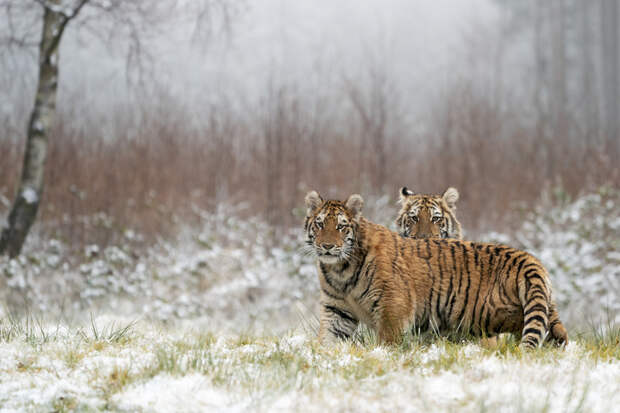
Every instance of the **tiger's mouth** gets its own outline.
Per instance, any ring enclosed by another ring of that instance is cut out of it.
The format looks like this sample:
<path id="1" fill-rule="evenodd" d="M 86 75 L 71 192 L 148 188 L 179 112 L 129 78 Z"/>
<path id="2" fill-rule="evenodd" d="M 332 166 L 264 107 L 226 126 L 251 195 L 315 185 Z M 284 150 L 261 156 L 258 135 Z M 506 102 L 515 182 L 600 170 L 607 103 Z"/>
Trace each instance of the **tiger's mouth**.
<path id="1" fill-rule="evenodd" d="M 341 254 L 340 253 L 328 252 L 322 252 L 318 254 L 319 257 L 334 258 L 339 258 Z"/>
<path id="2" fill-rule="evenodd" d="M 319 261 L 320 261 L 325 264 L 336 264 L 340 262 L 341 262 L 341 258 L 339 256 L 324 254 L 318 257 Z"/>
<path id="3" fill-rule="evenodd" d="M 340 262 L 342 260 L 342 256 L 341 251 L 319 251 L 317 254 L 318 259 L 322 262 L 328 264 L 332 264 Z"/>

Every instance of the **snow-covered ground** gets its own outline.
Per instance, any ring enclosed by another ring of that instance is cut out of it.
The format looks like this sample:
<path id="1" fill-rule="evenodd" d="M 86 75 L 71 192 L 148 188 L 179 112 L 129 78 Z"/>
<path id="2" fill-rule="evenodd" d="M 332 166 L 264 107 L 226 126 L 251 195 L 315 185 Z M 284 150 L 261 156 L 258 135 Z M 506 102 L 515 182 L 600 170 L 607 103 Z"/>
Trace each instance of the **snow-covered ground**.
<path id="1" fill-rule="evenodd" d="M 593 412 L 614 411 L 620 403 L 620 351 L 609 340 L 579 339 L 564 350 L 549 348 L 522 354 L 514 344 L 505 343 L 492 347 L 473 342 L 455 343 L 439 340 L 413 340 L 400 348 L 344 343 L 331 347 L 321 347 L 313 336 L 298 329 L 278 336 L 226 335 L 192 328 L 168 329 L 155 323 L 101 317 L 84 326 L 75 326 L 3 321 L 0 327 L 0 411 L 157 411 L 161 412 L 330 411 L 372 412 L 383 411 L 500 411 L 513 412 L 574 411 Z"/>

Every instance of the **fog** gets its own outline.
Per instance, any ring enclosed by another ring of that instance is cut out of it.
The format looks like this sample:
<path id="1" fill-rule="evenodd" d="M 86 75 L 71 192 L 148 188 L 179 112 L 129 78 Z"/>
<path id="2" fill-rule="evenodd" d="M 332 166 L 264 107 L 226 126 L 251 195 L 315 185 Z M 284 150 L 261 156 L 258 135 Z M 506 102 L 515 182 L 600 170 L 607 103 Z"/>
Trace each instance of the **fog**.
<path id="1" fill-rule="evenodd" d="M 59 107 L 66 109 L 77 97 L 80 102 L 73 118 L 75 122 L 99 121 L 111 108 L 128 104 L 141 105 L 146 103 L 136 99 L 136 94 L 164 93 L 195 113 L 195 120 L 199 122 L 204 108 L 223 99 L 248 110 L 260 98 L 268 83 L 286 85 L 302 93 L 319 94 L 341 88 L 344 79 L 358 83 L 364 82 L 369 66 L 379 66 L 387 72 L 398 96 L 407 108 L 407 116 L 414 120 L 438 90 L 458 77 L 471 71 L 473 63 L 466 61 L 471 33 L 490 33 L 497 18 L 496 6 L 487 0 L 436 1 L 374 0 L 361 1 L 263 0 L 236 3 L 228 27 L 217 14 L 212 20 L 214 26 L 206 36 L 198 34 L 194 17 L 181 8 L 159 27 L 153 28 L 144 39 L 145 67 L 140 74 L 132 65 L 124 32 L 101 30 L 106 36 L 93 36 L 94 30 L 86 30 L 78 24 L 69 28 L 61 48 L 61 74 L 59 88 Z M 3 75 L 2 108 L 4 116 L 23 124 L 34 92 L 36 66 L 33 58 L 23 58 L 18 52 L 19 60 Z M 136 84 L 137 75 L 143 76 L 141 86 Z"/>
<path id="2" fill-rule="evenodd" d="M 471 233 L 516 223 L 519 208 L 530 208 L 549 193 L 577 196 L 605 185 L 619 186 L 620 139 L 617 8 L 613 0 L 595 2 L 475 0 L 466 1 L 282 0 L 207 2 L 212 7 L 199 19 L 197 1 L 183 1 L 170 10 L 170 2 L 116 2 L 122 5 L 147 4 L 148 10 L 126 16 L 100 12 L 94 0 L 68 27 L 60 47 L 58 112 L 52 133 L 48 174 L 54 177 L 47 186 L 44 219 L 56 217 L 67 209 L 87 215 L 103 210 L 124 221 L 156 233 L 164 226 L 159 218 L 126 206 L 128 198 L 147 208 L 158 201 L 177 214 L 195 204 L 212 209 L 224 203 L 246 203 L 253 213 L 268 218 L 269 224 L 289 226 L 299 223 L 293 212 L 303 201 L 304 191 L 313 188 L 335 198 L 357 192 L 392 200 L 404 184 L 417 191 L 438 193 L 453 185 L 461 191 L 460 214 Z M 0 189 L 8 200 L 14 191 L 36 86 L 37 50 L 42 13 L 38 4 L 0 0 L 0 4 L 20 5 L 24 13 L 0 18 L 0 43 L 11 30 L 27 40 L 0 49 L 0 148 L 4 156 L 0 171 Z M 78 200 L 68 188 L 77 188 L 90 195 Z M 188 202 L 189 194 L 200 194 Z"/>

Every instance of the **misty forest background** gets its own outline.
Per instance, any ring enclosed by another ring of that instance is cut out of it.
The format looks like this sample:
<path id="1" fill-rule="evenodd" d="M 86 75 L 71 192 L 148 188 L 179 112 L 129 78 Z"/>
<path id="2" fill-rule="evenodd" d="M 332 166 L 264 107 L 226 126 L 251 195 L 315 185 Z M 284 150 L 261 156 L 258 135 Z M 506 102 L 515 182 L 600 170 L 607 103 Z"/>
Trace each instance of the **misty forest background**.
<path id="1" fill-rule="evenodd" d="M 60 47 L 57 112 L 50 135 L 43 197 L 32 236 L 26 241 L 26 259 L 4 264 L 11 288 L 29 290 L 47 270 L 34 271 L 27 265 L 48 265 L 59 273 L 75 267 L 76 278 L 96 277 L 112 291 L 110 274 L 129 280 L 115 265 L 103 270 L 94 264 L 100 251 L 119 246 L 130 262 L 173 239 L 188 228 L 217 227 L 220 235 L 195 236 L 202 248 L 233 242 L 220 232 L 242 231 L 236 242 L 246 249 L 301 244 L 288 238 L 299 234 L 305 192 L 314 188 L 327 197 L 341 198 L 360 192 L 368 202 L 367 216 L 386 224 L 395 216 L 398 187 L 405 185 L 418 192 L 442 193 L 449 185 L 459 189 L 458 215 L 469 240 L 493 231 L 508 234 L 521 227 L 525 216 L 548 202 L 566 202 L 587 194 L 620 187 L 620 116 L 618 4 L 614 1 L 442 1 L 431 4 L 420 1 L 205 1 L 200 9 L 182 1 L 169 8 L 134 7 L 128 15 L 105 13 L 105 1 L 86 8 L 68 25 Z M 24 13 L 5 0 L 0 19 L 0 218 L 7 217 L 18 186 L 28 120 L 34 99 L 42 10 Z M 43 281 L 28 298 L 37 301 L 50 281 Z M 190 270 L 199 272 L 212 265 L 193 260 Z M 61 259 L 37 258 L 36 252 L 44 250 Z M 259 223 L 247 226 L 228 220 L 233 217 Z M 213 285 L 210 275 L 204 275 L 199 288 Z M 606 229 L 605 235 L 618 244 L 617 232 Z M 279 257 L 268 250 L 265 260 Z M 610 217 L 617 216 L 617 207 L 610 208 Z M 21 270 L 25 278 L 10 278 Z"/>
<path id="2" fill-rule="evenodd" d="M 618 0 L 0 0 L 0 411 L 224 411 L 228 412 L 317 411 L 457 411 L 596 412 L 617 410 L 620 400 L 620 99 Z M 536 255 L 548 270 L 559 313 L 569 332 L 569 345 L 521 352 L 514 337 L 504 334 L 495 341 L 441 336 L 432 331 L 406 334 L 398 345 L 384 346 L 362 325 L 352 340 L 324 347 L 317 340 L 320 291 L 314 258 L 302 252 L 303 195 L 313 188 L 326 197 L 342 199 L 358 192 L 365 198 L 364 216 L 394 228 L 399 187 L 405 185 L 417 192 L 440 193 L 452 185 L 461 193 L 456 209 L 467 239 L 506 243 Z M 21 179 L 24 154 L 35 136 L 38 150 L 49 143 L 41 197 L 41 167 Z M 19 224 L 38 207 L 38 214 L 22 248 Z"/>

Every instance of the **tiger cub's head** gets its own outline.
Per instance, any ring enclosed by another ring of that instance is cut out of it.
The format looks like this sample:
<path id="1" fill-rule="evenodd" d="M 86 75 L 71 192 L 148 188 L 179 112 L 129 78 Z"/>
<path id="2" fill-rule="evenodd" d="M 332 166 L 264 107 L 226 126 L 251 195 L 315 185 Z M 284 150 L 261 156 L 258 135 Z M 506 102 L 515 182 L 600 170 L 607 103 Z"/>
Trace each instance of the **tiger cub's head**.
<path id="1" fill-rule="evenodd" d="M 315 191 L 310 191 L 305 198 L 307 212 L 304 225 L 307 246 L 320 262 L 327 264 L 336 264 L 351 259 L 353 252 L 357 233 L 358 223 L 363 205 L 363 199 L 359 194 L 351 195 L 346 202 L 331 200 L 326 201 Z"/>
<path id="2" fill-rule="evenodd" d="M 451 238 L 462 239 L 461 226 L 454 213 L 456 209 L 455 204 L 459 197 L 458 191 L 452 187 L 448 188 L 443 195 L 434 195 L 416 194 L 405 187 L 400 190 L 400 202 L 402 206 L 396 221 L 399 231 L 402 236 L 414 238 Z"/>

